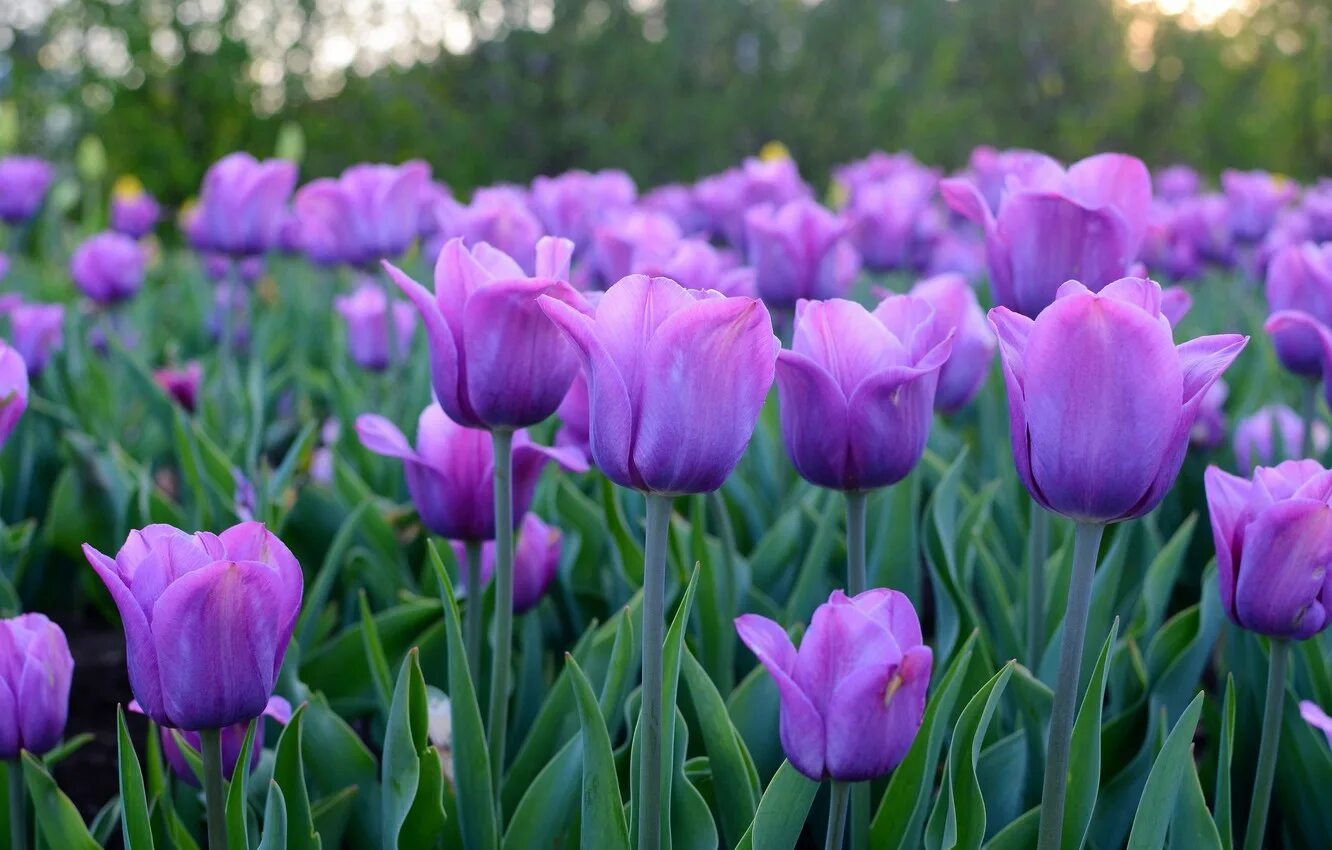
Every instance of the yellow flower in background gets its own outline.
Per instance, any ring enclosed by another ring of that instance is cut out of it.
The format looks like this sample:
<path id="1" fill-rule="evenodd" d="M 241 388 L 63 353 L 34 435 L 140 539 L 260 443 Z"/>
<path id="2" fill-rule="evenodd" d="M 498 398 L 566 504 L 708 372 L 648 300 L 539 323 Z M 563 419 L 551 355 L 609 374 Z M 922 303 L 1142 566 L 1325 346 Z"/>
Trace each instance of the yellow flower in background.
<path id="1" fill-rule="evenodd" d="M 844 207 L 848 201 L 850 192 L 848 186 L 840 180 L 833 179 L 828 188 L 826 201 L 828 206 L 833 209 L 840 209 Z"/>
<path id="2" fill-rule="evenodd" d="M 761 147 L 758 156 L 761 161 L 768 162 L 791 159 L 792 158 L 789 150 L 782 142 L 774 140 L 768 142 Z"/>
<path id="3" fill-rule="evenodd" d="M 114 183 L 112 189 L 113 196 L 124 199 L 134 199 L 144 194 L 144 187 L 141 181 L 135 175 L 122 175 Z"/>

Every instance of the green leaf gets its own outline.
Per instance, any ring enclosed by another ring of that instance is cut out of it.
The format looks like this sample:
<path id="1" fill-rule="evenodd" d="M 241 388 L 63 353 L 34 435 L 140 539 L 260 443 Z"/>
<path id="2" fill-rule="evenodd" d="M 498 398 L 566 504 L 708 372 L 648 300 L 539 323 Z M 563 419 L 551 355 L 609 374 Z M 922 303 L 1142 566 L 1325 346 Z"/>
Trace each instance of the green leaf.
<path id="1" fill-rule="evenodd" d="M 368 601 L 365 591 L 361 590 L 358 596 L 361 624 L 361 635 L 369 669 L 381 710 L 387 712 L 390 707 L 392 699 L 392 679 L 388 663 Z"/>
<path id="2" fill-rule="evenodd" d="M 1221 838 L 1207 806 L 1194 760 L 1190 757 L 1185 760 L 1185 770 L 1169 833 L 1171 847 L 1193 850 L 1222 850 Z"/>
<path id="3" fill-rule="evenodd" d="M 225 805 L 225 815 L 227 827 L 228 850 L 248 850 L 249 844 L 247 791 L 250 758 L 258 725 L 264 722 L 264 717 L 260 716 L 249 723 L 228 790 Z"/>
<path id="4" fill-rule="evenodd" d="M 628 850 L 630 845 L 611 744 L 606 725 L 590 683 L 572 656 L 566 654 L 566 662 L 571 668 L 573 685 L 582 730 L 583 766 L 582 776 L 581 843 L 583 850 Z"/>
<path id="5" fill-rule="evenodd" d="M 1236 719 L 1236 694 L 1233 674 L 1227 676 L 1222 712 L 1219 748 L 1218 752 L 1214 818 L 1223 850 L 1234 850 L 1231 777 Z"/>
<path id="6" fill-rule="evenodd" d="M 41 763 L 29 753 L 25 752 L 21 756 L 25 783 L 33 804 L 42 835 L 49 846 L 61 850 L 101 850 L 88 830 L 72 801 L 63 793 Z"/>
<path id="7" fill-rule="evenodd" d="M 630 531 L 616 488 L 608 479 L 602 478 L 602 489 L 603 514 L 626 576 L 635 587 L 642 586 L 644 571 L 644 553 L 637 536 Z"/>
<path id="8" fill-rule="evenodd" d="M 1118 633 L 1119 621 L 1116 617 L 1098 657 L 1073 728 L 1070 750 L 1069 778 L 1062 833 L 1062 846 L 1068 848 L 1081 848 L 1085 840 L 1095 807 L 1101 775 L 1101 728 L 1107 673 Z"/>
<path id="9" fill-rule="evenodd" d="M 577 807 L 582 769 L 582 738 L 580 734 L 565 743 L 535 776 L 512 812 L 503 839 L 503 850 L 523 850 L 544 845 L 565 832 Z"/>
<path id="10" fill-rule="evenodd" d="M 1203 694 L 1199 693 L 1185 711 L 1168 736 L 1150 771 L 1134 820 L 1128 843 L 1128 850 L 1161 850 L 1164 846 L 1187 763 L 1192 761 L 1191 745 L 1203 704 Z"/>
<path id="11" fill-rule="evenodd" d="M 374 846 L 380 836 L 379 818 L 381 794 L 378 780 L 379 765 L 355 731 L 331 709 L 322 694 L 314 694 L 307 702 L 302 735 L 302 748 L 311 790 L 322 796 L 339 793 L 350 786 L 358 791 L 351 802 L 352 812 L 345 844 L 358 847 Z M 320 833 L 332 847 L 337 845 L 335 838 L 321 828 Z M 318 823 L 318 814 L 312 810 L 312 814 Z"/>
<path id="12" fill-rule="evenodd" d="M 285 804 L 287 837 L 286 850 L 319 850 L 321 843 L 320 837 L 315 830 L 306 782 L 301 742 L 303 717 L 307 707 L 303 704 L 294 713 L 278 740 L 273 771 L 273 780 L 280 789 Z"/>
<path id="13" fill-rule="evenodd" d="M 287 850 L 287 807 L 282 790 L 276 781 L 271 781 L 265 809 L 263 835 L 257 850 Z"/>
<path id="14" fill-rule="evenodd" d="M 737 850 L 794 850 L 819 789 L 819 784 L 800 774 L 788 761 L 784 761 L 765 791 L 757 809 L 754 821 L 737 846 Z"/>
<path id="15" fill-rule="evenodd" d="M 442 823 L 443 815 L 441 786 L 434 782 L 428 772 L 432 766 L 425 761 L 431 757 L 438 766 L 438 757 L 428 741 L 428 712 L 426 688 L 419 662 L 419 652 L 412 648 L 408 653 L 400 670 L 389 711 L 383 754 L 382 848 L 412 847 L 401 840 L 402 830 L 421 793 L 427 797 L 433 793 L 434 799 L 421 800 L 427 811 L 435 812 L 437 822 Z M 426 782 L 422 783 L 422 771 L 426 771 Z"/>
<path id="16" fill-rule="evenodd" d="M 317 636 L 318 616 L 326 610 L 328 601 L 346 558 L 347 552 L 355 538 L 360 521 L 370 502 L 361 502 L 345 518 L 331 542 L 313 582 L 307 590 L 302 611 L 295 630 L 298 642 L 303 651 L 308 652 L 313 649 Z"/>
<path id="17" fill-rule="evenodd" d="M 984 846 L 984 850 L 1031 850 L 1038 845 L 1040 807 L 1036 806 L 1009 823 L 989 840 Z"/>
<path id="18" fill-rule="evenodd" d="M 684 653 L 682 670 L 693 704 L 711 770 L 714 794 L 723 832 L 730 847 L 737 844 L 754 817 L 761 795 L 757 772 L 738 732 L 732 724 L 724 702 L 709 676 L 687 648 Z"/>
<path id="19" fill-rule="evenodd" d="M 119 790 L 122 808 L 121 820 L 123 841 L 127 850 L 155 850 L 148 807 L 139 760 L 125 723 L 123 707 L 117 704 L 117 737 L 119 772 Z"/>

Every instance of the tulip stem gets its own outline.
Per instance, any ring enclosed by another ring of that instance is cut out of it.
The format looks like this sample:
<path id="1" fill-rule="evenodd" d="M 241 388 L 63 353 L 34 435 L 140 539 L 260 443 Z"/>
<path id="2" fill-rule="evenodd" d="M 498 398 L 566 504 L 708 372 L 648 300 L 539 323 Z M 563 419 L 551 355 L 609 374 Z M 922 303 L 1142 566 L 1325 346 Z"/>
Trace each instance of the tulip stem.
<path id="1" fill-rule="evenodd" d="M 1061 652 L 1050 722 L 1040 818 L 1038 850 L 1057 850 L 1061 847 L 1068 776 L 1069 754 L 1095 569 L 1104 525 L 1099 523 L 1078 523 L 1076 527 L 1071 581 L 1069 588 Z"/>
<path id="2" fill-rule="evenodd" d="M 1045 572 L 1048 555 L 1049 527 L 1049 514 L 1033 500 L 1031 504 L 1029 535 L 1027 650 L 1027 668 L 1035 674 L 1039 666 L 1044 642 L 1046 621 L 1045 614 Z"/>
<path id="3" fill-rule="evenodd" d="M 225 850 L 227 844 L 223 784 L 223 773 L 220 734 L 220 730 L 199 730 L 202 762 L 209 850 Z"/>
<path id="4" fill-rule="evenodd" d="M 867 590 L 866 546 L 866 528 L 867 494 L 862 491 L 845 491 L 847 567 L 847 591 L 852 597 Z M 850 788 L 850 825 L 852 850 L 863 850 L 867 847 L 870 803 L 868 783 L 854 783 Z M 842 783 L 834 783 L 835 790 Z"/>
<path id="5" fill-rule="evenodd" d="M 512 489 L 512 430 L 496 429 L 492 431 L 494 463 L 494 506 L 496 539 L 495 586 L 495 640 L 488 711 L 488 740 L 497 809 L 499 813 L 501 780 L 504 772 L 513 620 L 513 575 L 514 531 Z"/>
<path id="6" fill-rule="evenodd" d="M 11 846 L 17 850 L 24 850 L 28 847 L 27 836 L 27 804 L 21 758 L 17 757 L 8 761 L 8 791 Z"/>
<path id="7" fill-rule="evenodd" d="M 669 496 L 649 494 L 647 498 L 647 520 L 643 593 L 643 624 L 641 712 L 640 716 L 641 746 L 638 816 L 638 850 L 657 850 L 661 847 L 662 743 L 664 610 L 665 580 L 669 521 L 672 503 Z"/>
<path id="8" fill-rule="evenodd" d="M 1267 689 L 1258 761 L 1248 823 L 1245 835 L 1244 850 L 1261 850 L 1265 831 L 1278 755 L 1281 723 L 1285 692 L 1290 645 L 1284 639 L 1271 639 Z"/>
<path id="9" fill-rule="evenodd" d="M 483 638 L 483 598 L 481 576 L 481 542 L 473 540 L 469 540 L 464 543 L 466 576 L 467 602 L 465 617 L 465 649 L 470 671 L 475 683 L 481 675 L 481 650 Z"/>
<path id="10" fill-rule="evenodd" d="M 1314 458 L 1315 449 L 1314 430 L 1317 420 L 1317 398 L 1318 384 L 1313 381 L 1305 381 L 1302 402 L 1302 421 L 1303 427 L 1300 459 Z"/>
<path id="11" fill-rule="evenodd" d="M 828 828 L 825 841 L 825 850 L 841 850 L 843 843 L 847 814 L 850 785 L 844 782 L 832 781 L 830 785 Z"/>

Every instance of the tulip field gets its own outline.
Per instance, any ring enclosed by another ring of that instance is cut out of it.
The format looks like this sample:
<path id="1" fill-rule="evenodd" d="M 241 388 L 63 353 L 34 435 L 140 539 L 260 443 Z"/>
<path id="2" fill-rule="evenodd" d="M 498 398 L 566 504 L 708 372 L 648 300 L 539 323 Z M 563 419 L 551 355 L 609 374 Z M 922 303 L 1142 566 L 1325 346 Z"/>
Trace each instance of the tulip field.
<path id="1" fill-rule="evenodd" d="M 1067 164 L 1035 151 L 978 147 L 956 171 L 880 151 L 817 176 L 772 144 L 759 156 L 692 183 L 640 186 L 624 171 L 574 171 L 454 194 L 424 161 L 353 165 L 336 177 L 304 176 L 296 162 L 235 152 L 212 164 L 194 200 L 172 209 L 127 176 L 73 213 L 51 199 L 79 187 L 69 164 L 28 156 L 0 158 L 0 640 L 0 846 L 21 850 L 334 850 L 795 850 L 1282 850 L 1332 847 L 1332 593 L 1332 430 L 1332 185 L 1237 169 L 1214 175 L 1110 152 Z"/>

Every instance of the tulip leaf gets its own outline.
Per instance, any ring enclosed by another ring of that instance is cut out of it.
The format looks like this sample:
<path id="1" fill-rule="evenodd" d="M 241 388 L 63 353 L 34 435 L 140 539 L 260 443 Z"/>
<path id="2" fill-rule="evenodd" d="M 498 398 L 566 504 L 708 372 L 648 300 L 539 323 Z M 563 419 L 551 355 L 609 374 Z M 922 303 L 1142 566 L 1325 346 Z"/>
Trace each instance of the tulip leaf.
<path id="1" fill-rule="evenodd" d="M 379 838 L 380 787 L 378 782 L 379 768 L 377 761 L 353 729 L 331 709 L 322 694 L 315 694 L 307 701 L 302 738 L 303 754 L 312 791 L 323 795 L 336 794 L 349 787 L 356 788 L 356 796 L 351 800 L 352 814 L 348 827 L 349 833 L 346 843 L 353 846 L 372 846 Z M 319 829 L 330 845 L 336 844 L 330 834 Z"/>
<path id="2" fill-rule="evenodd" d="M 381 846 L 385 848 L 414 847 L 402 839 L 403 828 L 415 807 L 421 805 L 420 819 L 430 820 L 429 812 L 434 813 L 436 822 L 425 826 L 437 830 L 443 819 L 441 781 L 430 772 L 439 765 L 439 757 L 428 741 L 428 714 L 426 688 L 419 661 L 419 651 L 411 649 L 404 660 L 394 689 L 385 737 L 383 758 L 382 839 Z"/>
<path id="3" fill-rule="evenodd" d="M 583 758 L 582 737 L 580 733 L 563 745 L 532 780 L 512 812 L 503 839 L 503 850 L 523 850 L 530 847 L 538 847 L 565 833 L 577 809 Z"/>
<path id="4" fill-rule="evenodd" d="M 1223 850 L 1233 850 L 1233 828 L 1231 772 L 1234 749 L 1234 737 L 1236 722 L 1236 692 L 1233 675 L 1228 674 L 1221 715 L 1221 723 L 1216 771 L 1216 787 L 1214 805 L 1214 818 Z"/>
<path id="5" fill-rule="evenodd" d="M 602 498 L 604 519 L 611 533 L 611 537 L 626 577 L 632 586 L 641 587 L 644 575 L 644 553 L 636 535 L 631 532 L 616 487 L 608 479 L 602 478 Z"/>
<path id="6" fill-rule="evenodd" d="M 251 753 L 253 748 L 258 727 L 265 719 L 261 716 L 249 722 L 227 792 L 225 816 L 227 825 L 228 850 L 248 850 L 249 843 L 248 832 L 248 818 L 247 787 Z"/>
<path id="7" fill-rule="evenodd" d="M 691 697 L 712 775 L 714 793 L 723 833 L 726 837 L 728 846 L 735 846 L 752 821 L 761 795 L 757 772 L 740 736 L 731 722 L 720 694 L 702 666 L 686 647 L 683 656 L 682 672 Z"/>
<path id="8" fill-rule="evenodd" d="M 90 833 L 72 801 L 62 792 L 40 761 L 25 751 L 21 756 L 24 780 L 35 811 L 42 835 L 49 846 L 63 850 L 100 850 L 99 846 Z"/>
<path id="9" fill-rule="evenodd" d="M 271 781 L 265 809 L 263 834 L 257 850 L 285 850 L 287 846 L 287 805 L 282 791 L 277 781 Z"/>
<path id="10" fill-rule="evenodd" d="M 671 843 L 665 846 L 670 850 L 715 850 L 721 845 L 716 826 L 707 802 L 692 781 L 686 769 L 689 731 L 683 714 L 677 707 L 675 713 L 674 751 L 672 761 L 672 789 L 670 815 L 671 829 Z"/>
<path id="11" fill-rule="evenodd" d="M 784 761 L 765 790 L 756 811 L 754 820 L 738 844 L 736 850 L 791 850 L 795 848 L 819 789 L 819 784 L 800 774 L 789 761 Z"/>
<path id="12" fill-rule="evenodd" d="M 430 541 L 430 558 L 441 592 L 447 634 L 448 670 L 448 689 L 452 716 L 453 750 L 460 829 L 467 850 L 491 850 L 498 846 L 499 828 L 493 802 L 492 772 L 501 768 L 491 764 L 484 729 L 466 656 L 456 598 L 436 545 Z"/>
<path id="13" fill-rule="evenodd" d="M 361 635 L 368 666 L 381 711 L 388 713 L 393 699 L 393 685 L 388 663 L 373 615 L 370 610 L 367 596 L 363 588 L 358 596 L 361 624 Z"/>
<path id="14" fill-rule="evenodd" d="M 1222 850 L 1221 837 L 1207 807 L 1194 759 L 1188 757 L 1184 764 L 1184 774 L 1169 832 L 1171 847 L 1188 848 L 1192 850 Z"/>
<path id="15" fill-rule="evenodd" d="M 590 683 L 571 655 L 566 655 L 566 662 L 571 668 L 572 680 L 582 731 L 581 735 L 583 754 L 581 820 L 580 825 L 582 850 L 628 850 L 630 845 L 611 744 L 605 721 Z"/>
<path id="16" fill-rule="evenodd" d="M 1081 848 L 1085 840 L 1096 803 L 1101 774 L 1101 728 L 1107 673 L 1118 634 L 1119 622 L 1116 617 L 1092 671 L 1088 686 L 1073 728 L 1070 749 L 1069 779 L 1062 831 L 1062 847 Z"/>
<path id="17" fill-rule="evenodd" d="M 1203 694 L 1199 693 L 1185 711 L 1168 736 L 1149 773 L 1133 823 L 1128 842 L 1128 850 L 1160 850 L 1164 847 L 1178 795 L 1182 786 L 1187 762 L 1192 762 L 1192 743 L 1203 704 Z"/>
<path id="18" fill-rule="evenodd" d="M 148 806 L 140 763 L 125 723 L 123 707 L 117 705 L 117 737 L 119 772 L 119 789 L 122 811 L 121 815 L 122 835 L 126 850 L 154 850 L 154 843 Z"/>
<path id="19" fill-rule="evenodd" d="M 984 850 L 1030 850 L 1038 845 L 1040 806 L 1035 806 L 1010 822 L 990 839 L 984 846 Z"/>
<path id="20" fill-rule="evenodd" d="M 1132 633 L 1139 636 L 1153 634 L 1161 625 L 1173 590 L 1184 562 L 1188 547 L 1192 539 L 1198 515 L 1193 512 L 1178 528 L 1167 543 L 1159 549 L 1147 569 L 1140 591 L 1140 609 L 1132 622 Z"/>
<path id="21" fill-rule="evenodd" d="M 285 805 L 287 837 L 287 850 L 320 850 L 321 840 L 314 827 L 305 775 L 301 740 L 305 705 L 300 705 L 278 739 L 273 770 L 273 780 L 280 789 Z"/>
<path id="22" fill-rule="evenodd" d="M 303 608 L 295 630 L 298 643 L 304 652 L 312 651 L 316 641 L 319 615 L 326 610 L 328 601 L 346 558 L 347 552 L 353 541 L 361 519 L 371 502 L 363 502 L 355 507 L 344 519 L 327 550 L 313 582 L 306 590 Z"/>

